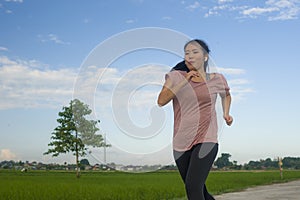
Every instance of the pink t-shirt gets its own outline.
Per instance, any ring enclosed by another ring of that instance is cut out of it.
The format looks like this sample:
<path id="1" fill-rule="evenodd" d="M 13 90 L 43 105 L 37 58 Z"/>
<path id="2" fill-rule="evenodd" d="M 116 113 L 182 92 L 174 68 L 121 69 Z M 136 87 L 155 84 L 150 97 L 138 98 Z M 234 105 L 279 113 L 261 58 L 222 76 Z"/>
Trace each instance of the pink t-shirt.
<path id="1" fill-rule="evenodd" d="M 217 143 L 218 141 L 218 131 L 217 116 L 215 108 L 216 99 L 218 94 L 225 96 L 229 94 L 229 88 L 226 80 L 222 74 L 216 73 L 215 76 L 206 82 L 195 82 L 191 81 L 178 91 L 173 101 L 174 121 L 173 149 L 177 151 L 186 151 L 192 148 L 195 144 L 208 142 Z M 175 70 L 166 74 L 166 79 L 170 79 L 173 84 L 171 88 L 184 80 L 187 72 Z"/>

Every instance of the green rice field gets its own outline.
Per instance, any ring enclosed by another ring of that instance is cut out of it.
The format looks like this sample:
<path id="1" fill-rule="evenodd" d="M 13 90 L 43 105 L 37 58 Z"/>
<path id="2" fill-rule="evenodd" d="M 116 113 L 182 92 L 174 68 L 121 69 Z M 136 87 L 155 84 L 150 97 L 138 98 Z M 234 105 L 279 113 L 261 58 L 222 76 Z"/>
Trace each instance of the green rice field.
<path id="1" fill-rule="evenodd" d="M 74 172 L 50 171 L 30 171 L 25 173 L 18 171 L 0 170 L 0 199 L 5 200 L 93 200 L 97 199 L 102 200 L 152 200 L 185 199 L 185 195 L 184 186 L 177 171 L 164 171 L 144 173 L 108 172 L 83 172 L 81 178 L 77 179 Z M 278 171 L 229 171 L 219 172 L 211 172 L 208 178 L 207 185 L 210 192 L 215 195 L 227 192 L 238 191 L 250 187 L 267 184 L 291 181 L 291 180 L 300 179 L 300 171 L 284 171 L 282 180 Z"/>

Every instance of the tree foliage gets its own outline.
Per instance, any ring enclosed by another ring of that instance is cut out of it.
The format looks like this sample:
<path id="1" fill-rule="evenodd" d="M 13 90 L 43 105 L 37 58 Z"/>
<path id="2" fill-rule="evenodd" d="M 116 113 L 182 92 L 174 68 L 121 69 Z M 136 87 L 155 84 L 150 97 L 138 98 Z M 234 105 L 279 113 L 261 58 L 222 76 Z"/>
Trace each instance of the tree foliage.
<path id="1" fill-rule="evenodd" d="M 216 160 L 214 164 L 219 168 L 229 167 L 233 165 L 233 163 L 229 161 L 229 158 L 232 156 L 228 153 L 222 153 L 221 156 L 222 157 L 220 157 Z"/>
<path id="2" fill-rule="evenodd" d="M 101 121 L 90 120 L 86 118 L 93 112 L 89 107 L 78 99 L 75 99 L 70 101 L 69 106 L 63 107 L 61 112 L 58 113 L 59 118 L 56 120 L 59 124 L 52 133 L 51 141 L 47 146 L 53 147 L 43 154 L 52 154 L 54 157 L 71 152 L 76 157 L 77 173 L 77 177 L 79 177 L 79 161 L 78 163 L 79 156 L 85 156 L 86 154 L 87 146 L 99 147 L 110 146 L 110 145 L 105 144 L 103 137 L 99 134 L 96 134 L 99 129 L 96 125 Z"/>
<path id="3" fill-rule="evenodd" d="M 87 159 L 84 159 L 80 160 L 80 162 L 81 165 L 89 166 L 90 164 L 88 160 Z"/>
<path id="4" fill-rule="evenodd" d="M 283 162 L 283 166 L 286 168 L 295 169 L 300 169 L 300 157 L 286 157 L 281 161 Z"/>

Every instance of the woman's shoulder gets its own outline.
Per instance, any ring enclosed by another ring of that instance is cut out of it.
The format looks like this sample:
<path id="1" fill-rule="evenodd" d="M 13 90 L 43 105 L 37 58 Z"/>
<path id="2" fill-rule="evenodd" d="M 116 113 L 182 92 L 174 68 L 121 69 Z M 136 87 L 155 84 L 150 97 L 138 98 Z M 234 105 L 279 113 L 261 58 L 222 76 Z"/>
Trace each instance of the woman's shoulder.
<path id="1" fill-rule="evenodd" d="M 165 80 L 169 80 L 170 81 L 174 84 L 176 84 L 183 80 L 185 77 L 184 73 L 187 73 L 179 70 L 173 70 L 169 72 L 165 75 Z"/>
<path id="2" fill-rule="evenodd" d="M 210 73 L 210 75 L 211 79 L 216 78 L 218 78 L 225 79 L 224 75 L 222 73 L 214 72 L 215 73 Z"/>
<path id="3" fill-rule="evenodd" d="M 217 72 L 210 72 L 212 73 L 208 73 L 213 76 L 218 76 L 223 75 L 221 73 Z"/>
<path id="4" fill-rule="evenodd" d="M 184 75 L 187 73 L 185 71 L 177 70 L 173 70 L 169 72 L 165 75 L 173 79 L 178 79 L 184 77 Z"/>

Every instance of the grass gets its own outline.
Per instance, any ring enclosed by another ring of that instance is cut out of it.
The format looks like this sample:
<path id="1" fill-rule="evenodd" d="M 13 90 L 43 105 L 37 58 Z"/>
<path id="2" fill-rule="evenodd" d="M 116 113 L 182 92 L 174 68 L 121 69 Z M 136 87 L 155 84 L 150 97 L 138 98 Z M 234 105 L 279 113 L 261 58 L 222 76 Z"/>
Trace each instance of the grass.
<path id="1" fill-rule="evenodd" d="M 92 199 L 103 199 L 107 200 L 128 199 L 146 199 L 171 199 L 180 196 L 184 196 L 184 190 L 175 191 L 183 186 L 177 173 L 162 172 L 137 174 L 133 174 L 117 172 L 95 172 L 83 173 L 80 179 L 76 179 L 74 172 L 41 172 L 33 171 L 25 173 L 15 172 L 0 172 L 0 199 L 20 199 L 24 200 L 29 199 L 33 200 L 36 199 L 77 199 L 87 200 Z"/>
<path id="2" fill-rule="evenodd" d="M 298 179 L 300 179 L 300 171 L 285 171 L 283 175 L 284 177 L 281 179 L 279 171 L 245 171 L 223 172 L 216 172 L 210 173 L 207 181 L 207 185 L 212 194 L 220 194 L 224 193 L 244 190 L 244 189 L 261 185 L 266 185 L 270 184 L 286 182 Z"/>
<path id="3" fill-rule="evenodd" d="M 110 200 L 157 200 L 182 198 L 186 197 L 183 184 L 179 176 L 178 172 L 158 172 L 134 174 L 118 172 L 84 172 L 79 180 L 77 179 L 74 172 L 40 171 L 31 171 L 26 173 L 22 173 L 18 171 L 12 171 L 0 170 L 0 199 L 7 200 L 32 200 L 39 199 L 48 200 L 52 199 L 59 200 L 69 200 L 76 199 L 87 200 L 91 199 Z M 220 194 L 226 192 L 236 191 L 259 185 L 267 184 L 290 181 L 291 180 L 300 179 L 300 171 L 285 171 L 283 180 L 280 177 L 278 171 L 264 171 L 260 172 L 250 171 L 243 172 L 238 171 L 234 172 L 211 172 L 208 178 L 207 187 L 212 194 Z"/>

